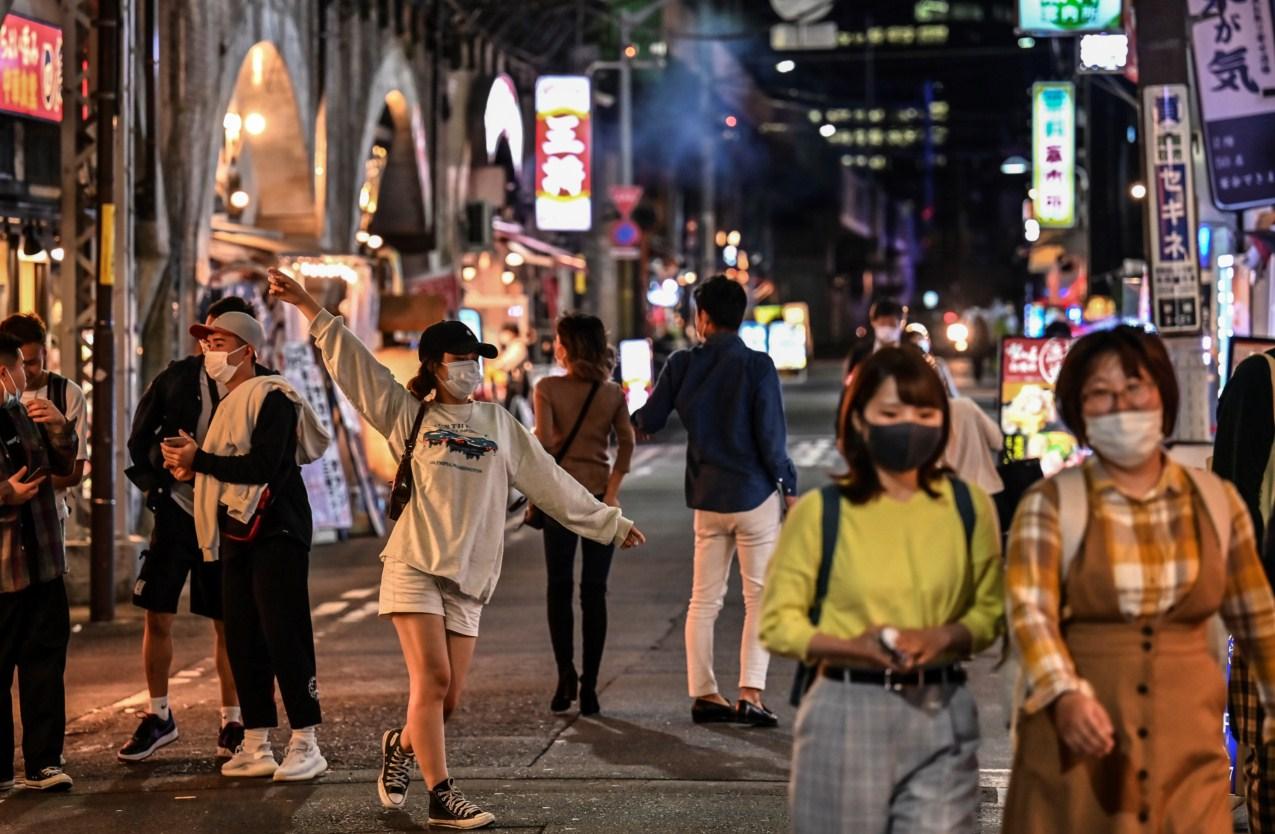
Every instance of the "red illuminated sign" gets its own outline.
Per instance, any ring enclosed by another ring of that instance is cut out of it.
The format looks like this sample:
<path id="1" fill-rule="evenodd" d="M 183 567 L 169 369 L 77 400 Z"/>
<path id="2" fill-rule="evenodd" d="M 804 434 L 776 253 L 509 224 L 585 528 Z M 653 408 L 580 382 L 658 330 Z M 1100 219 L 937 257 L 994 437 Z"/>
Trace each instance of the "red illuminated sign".
<path id="1" fill-rule="evenodd" d="M 0 111 L 56 122 L 62 119 L 62 33 L 61 28 L 9 13 L 0 24 Z"/>

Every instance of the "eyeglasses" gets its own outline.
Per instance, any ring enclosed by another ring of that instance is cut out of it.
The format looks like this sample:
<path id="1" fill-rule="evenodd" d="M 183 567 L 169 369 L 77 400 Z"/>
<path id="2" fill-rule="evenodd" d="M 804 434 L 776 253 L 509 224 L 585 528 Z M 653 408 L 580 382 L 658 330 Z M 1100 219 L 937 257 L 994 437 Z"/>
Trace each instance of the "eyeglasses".
<path id="1" fill-rule="evenodd" d="M 1111 413 L 1119 409 L 1130 410 L 1141 410 L 1150 405 L 1156 395 L 1156 387 L 1140 379 L 1134 379 L 1119 390 L 1103 385 L 1096 385 L 1082 393 L 1082 406 L 1086 413 L 1098 415 Z"/>

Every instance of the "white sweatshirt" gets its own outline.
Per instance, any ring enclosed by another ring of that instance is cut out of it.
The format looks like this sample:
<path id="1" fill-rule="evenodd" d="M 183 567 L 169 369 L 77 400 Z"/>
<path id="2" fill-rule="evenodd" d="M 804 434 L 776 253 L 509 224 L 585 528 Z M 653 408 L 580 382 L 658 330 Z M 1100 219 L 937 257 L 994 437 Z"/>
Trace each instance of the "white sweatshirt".
<path id="1" fill-rule="evenodd" d="M 413 498 L 391 532 L 381 558 L 397 560 L 429 574 L 456 582 L 463 593 L 488 602 L 494 592 L 502 565 L 506 511 L 511 483 L 547 514 L 581 536 L 604 543 L 622 543 L 633 526 L 619 511 L 596 500 L 580 483 L 560 468 L 537 440 L 503 407 L 490 403 L 469 403 L 461 405 L 430 404 L 412 457 Z M 393 456 L 401 459 L 420 404 L 343 324 L 342 319 L 323 311 L 310 328 L 332 377 L 368 422 L 387 439 Z"/>

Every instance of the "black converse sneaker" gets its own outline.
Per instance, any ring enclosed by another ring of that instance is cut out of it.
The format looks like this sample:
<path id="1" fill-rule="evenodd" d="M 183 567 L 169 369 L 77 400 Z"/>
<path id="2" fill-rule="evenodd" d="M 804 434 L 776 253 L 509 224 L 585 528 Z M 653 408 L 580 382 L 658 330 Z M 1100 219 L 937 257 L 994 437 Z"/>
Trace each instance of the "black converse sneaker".
<path id="1" fill-rule="evenodd" d="M 491 825 L 495 820 L 494 815 L 481 809 L 476 805 L 465 798 L 461 792 L 454 787 L 454 781 L 449 777 L 430 791 L 429 823 L 431 827 L 458 829 L 476 829 Z"/>
<path id="2" fill-rule="evenodd" d="M 24 785 L 28 790 L 36 790 L 50 792 L 60 792 L 72 790 L 73 784 L 73 779 L 58 766 L 50 766 L 42 769 L 36 774 L 27 774 Z"/>
<path id="3" fill-rule="evenodd" d="M 401 729 L 395 729 L 384 732 L 382 742 L 383 763 L 377 784 L 379 797 L 384 808 L 399 809 L 404 806 L 407 792 L 409 787 L 413 760 L 412 755 L 403 750 L 400 744 Z"/>

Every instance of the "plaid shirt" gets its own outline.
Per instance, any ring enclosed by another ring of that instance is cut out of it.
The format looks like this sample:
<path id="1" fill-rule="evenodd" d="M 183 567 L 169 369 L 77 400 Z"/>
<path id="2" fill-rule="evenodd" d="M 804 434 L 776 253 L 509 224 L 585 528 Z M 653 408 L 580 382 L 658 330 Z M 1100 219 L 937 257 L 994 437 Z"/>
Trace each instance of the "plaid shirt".
<path id="1" fill-rule="evenodd" d="M 1100 536 L 1110 562 L 1121 613 L 1130 620 L 1160 616 L 1189 592 L 1199 573 L 1201 553 L 1192 488 L 1186 471 L 1169 459 L 1157 486 L 1141 500 L 1122 494 L 1096 457 L 1085 463 L 1090 531 Z M 1078 675 L 1060 630 L 1061 538 L 1058 507 L 1040 483 L 1025 495 L 1013 521 L 1007 553 L 1007 608 L 1011 630 L 1018 645 L 1030 689 L 1024 708 L 1031 714 L 1043 708 L 1068 691 L 1092 692 L 1091 686 Z M 1233 487 L 1227 483 L 1231 520 L 1226 587 L 1220 614 L 1251 662 L 1265 704 L 1271 705 L 1275 689 L 1275 602 L 1257 555 L 1252 524 L 1247 509 Z"/>
<path id="2" fill-rule="evenodd" d="M 0 505 L 0 593 L 10 593 L 56 579 L 67 572 L 61 518 L 51 479 L 46 479 L 33 499 L 22 507 Z M 43 430 L 28 417 L 23 406 L 14 401 L 0 406 L 4 413 L 0 423 L 10 423 L 16 435 L 0 434 L 0 475 L 5 499 L 11 489 L 6 481 L 25 464 L 31 472 L 40 467 L 50 467 L 54 473 L 67 474 L 73 467 L 78 444 L 74 423 L 69 423 L 58 430 Z M 24 536 L 24 527 L 30 525 L 29 536 Z M 28 541 L 34 545 L 34 553 L 27 545 Z"/>

